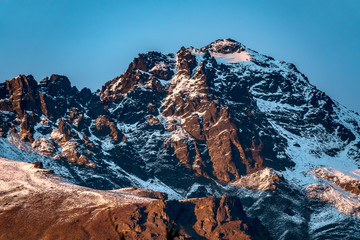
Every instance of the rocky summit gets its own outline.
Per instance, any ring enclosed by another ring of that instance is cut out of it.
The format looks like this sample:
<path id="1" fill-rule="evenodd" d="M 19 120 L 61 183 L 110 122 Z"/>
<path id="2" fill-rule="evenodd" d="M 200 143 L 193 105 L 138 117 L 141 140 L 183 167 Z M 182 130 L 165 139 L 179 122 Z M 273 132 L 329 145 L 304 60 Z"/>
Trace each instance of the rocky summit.
<path id="1" fill-rule="evenodd" d="M 261 54 L 232 39 L 221 39 L 201 48 L 183 47 L 176 53 L 165 54 L 154 52 L 139 54 L 124 73 L 105 83 L 100 90 L 93 92 L 86 88 L 79 91 L 65 76 L 53 75 L 38 82 L 31 76 L 20 75 L 0 84 L 0 157 L 25 162 L 41 162 L 43 167 L 61 176 L 63 180 L 48 191 L 40 185 L 28 184 L 27 195 L 38 188 L 36 198 L 16 197 L 12 194 L 25 186 L 1 189 L 0 202 L 6 205 L 0 216 L 8 218 L 7 224 L 1 224 L 2 240 L 7 237 L 21 238 L 21 235 L 9 235 L 16 224 L 32 225 L 31 218 L 19 220 L 21 214 L 34 214 L 41 223 L 31 238 L 52 239 L 72 233 L 80 239 L 94 238 L 163 239 L 172 234 L 173 238 L 190 239 L 360 239 L 360 174 L 358 170 L 360 157 L 360 115 L 344 107 L 311 84 L 306 76 L 293 65 Z M 41 201 L 52 210 L 58 204 L 67 203 L 59 217 L 35 214 Z M 50 221 L 58 222 L 69 217 L 66 228 L 45 224 Z M 19 204 L 29 204 L 30 208 L 17 208 L 4 203 L 14 201 Z M 15 174 L 12 179 L 0 179 L 6 184 L 22 174 Z M 8 168 L 19 163 L 3 160 Z M 77 213 L 82 209 L 91 209 L 88 215 Z M 76 189 L 77 195 L 69 194 L 67 188 Z M 127 201 L 125 194 L 133 195 L 134 201 Z M 29 173 L 31 167 L 21 167 L 22 171 Z M 63 198 L 62 203 L 55 199 L 56 193 Z M 106 228 L 112 229 L 110 235 L 104 234 Z M 71 205 L 81 201 L 79 209 Z M 57 190 L 57 185 L 68 186 Z M 24 184 L 32 178 L 21 180 Z"/>

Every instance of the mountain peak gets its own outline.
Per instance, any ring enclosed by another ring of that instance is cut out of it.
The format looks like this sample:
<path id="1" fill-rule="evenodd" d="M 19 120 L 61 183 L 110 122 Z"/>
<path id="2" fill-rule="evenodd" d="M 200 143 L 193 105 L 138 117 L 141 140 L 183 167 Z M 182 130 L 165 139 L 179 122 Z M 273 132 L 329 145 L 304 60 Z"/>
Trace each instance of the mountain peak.
<path id="1" fill-rule="evenodd" d="M 219 39 L 213 42 L 208 45 L 197 50 L 201 53 L 208 52 L 209 52 L 210 55 L 218 60 L 223 63 L 234 63 L 245 62 L 253 60 L 252 55 L 246 50 L 245 46 L 238 42 L 232 39 L 228 38 L 224 39 Z"/>
<path id="2" fill-rule="evenodd" d="M 243 48 L 242 44 L 230 38 L 225 38 L 227 39 L 219 39 L 200 49 L 202 51 L 203 51 L 207 50 L 211 52 L 215 52 L 225 54 L 233 53 L 241 51 Z"/>

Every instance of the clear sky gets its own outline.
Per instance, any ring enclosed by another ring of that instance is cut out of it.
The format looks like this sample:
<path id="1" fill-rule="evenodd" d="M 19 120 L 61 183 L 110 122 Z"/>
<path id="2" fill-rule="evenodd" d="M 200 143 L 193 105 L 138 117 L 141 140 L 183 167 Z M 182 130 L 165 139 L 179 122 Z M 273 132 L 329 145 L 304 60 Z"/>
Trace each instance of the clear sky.
<path id="1" fill-rule="evenodd" d="M 93 90 L 100 88 L 107 81 L 121 74 L 138 53 L 154 50 L 166 53 L 178 51 L 181 46 L 201 47 L 219 38 L 232 38 L 261 53 L 269 55 L 275 58 L 296 64 L 300 71 L 307 75 L 312 83 L 332 97 L 351 109 L 360 112 L 360 0 L 300 0 L 296 1 L 282 0 L 223 0 L 189 1 L 185 0 L 169 1 L 115 1 L 45 0 L 0 0 L 0 78 L 1 82 L 21 74 L 33 74 L 38 81 L 54 73 L 66 75 L 77 88 L 88 87 Z"/>

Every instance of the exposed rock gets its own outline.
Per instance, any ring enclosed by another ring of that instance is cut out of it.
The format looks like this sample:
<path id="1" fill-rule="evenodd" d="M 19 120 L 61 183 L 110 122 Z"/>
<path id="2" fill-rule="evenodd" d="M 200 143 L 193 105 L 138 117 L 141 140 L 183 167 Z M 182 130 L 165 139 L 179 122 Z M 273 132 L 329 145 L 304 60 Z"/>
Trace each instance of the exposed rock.
<path id="1" fill-rule="evenodd" d="M 235 41 L 235 40 L 228 38 L 226 39 L 219 39 L 208 45 L 200 49 L 202 51 L 210 51 L 225 54 L 232 53 L 236 52 L 240 50 L 244 51 L 244 49 L 242 47 L 241 43 Z"/>
<path id="2" fill-rule="evenodd" d="M 242 147 L 239 142 L 237 135 L 237 130 L 235 125 L 230 122 L 230 117 L 226 108 L 218 108 L 213 102 L 203 116 L 203 123 L 205 136 L 207 140 L 206 143 L 209 151 L 209 155 L 213 164 L 214 174 L 220 181 L 227 182 L 237 179 L 246 172 L 239 172 L 235 163 L 236 159 L 245 159 L 245 154 Z"/>
<path id="3" fill-rule="evenodd" d="M 62 156 L 70 161 L 79 163 L 80 164 L 89 163 L 87 159 L 79 154 L 75 147 L 79 137 L 77 132 L 70 129 L 73 127 L 84 127 L 83 122 L 83 114 L 77 112 L 77 107 L 82 100 L 86 95 L 86 91 L 82 91 L 77 101 L 73 101 L 77 97 L 78 91 L 75 87 L 71 87 L 70 82 L 67 77 L 53 74 L 50 78 L 46 78 L 39 83 L 34 80 L 32 76 L 21 75 L 0 85 L 0 94 L 2 99 L 6 99 L 0 107 L 1 110 L 12 112 L 13 114 L 6 116 L 7 122 L 2 124 L 0 134 L 5 138 L 8 132 L 17 133 L 21 140 L 26 142 L 30 142 L 34 151 L 42 155 L 50 157 L 56 157 L 55 152 L 57 147 L 45 135 L 49 136 L 53 130 L 49 125 L 57 127 L 62 139 L 55 138 L 59 145 L 66 146 L 65 142 L 69 140 L 71 147 L 67 147 L 63 152 Z M 71 109 L 68 119 L 73 126 L 69 126 L 61 117 L 67 113 L 68 109 Z M 59 118 L 58 122 L 54 124 L 53 120 Z M 20 124 L 20 129 L 15 126 Z M 40 128 L 39 124 L 44 126 Z M 46 117 L 41 116 L 43 113 Z M 5 131 L 1 134 L 1 130 Z M 34 134 L 38 137 L 34 138 Z M 9 124 L 14 122 L 14 125 Z"/>
<path id="4" fill-rule="evenodd" d="M 12 79 L 5 82 L 5 86 L 3 86 L 2 94 L 2 98 L 6 98 L 9 104 L 5 104 L 1 110 L 9 111 L 13 111 L 17 113 L 22 118 L 26 110 L 31 111 L 36 111 L 38 106 L 37 101 L 37 83 L 31 75 L 27 76 L 23 75 L 19 75 L 18 77 Z"/>
<path id="5" fill-rule="evenodd" d="M 262 142 L 258 147 L 253 140 L 251 151 L 248 158 L 239 140 L 237 133 L 237 128 L 235 124 L 231 122 L 231 117 L 226 108 L 219 108 L 217 101 L 207 102 L 206 101 L 196 105 L 193 110 L 190 103 L 181 101 L 176 105 L 184 111 L 175 110 L 174 114 L 182 114 L 178 118 L 183 119 L 181 126 L 191 135 L 182 134 L 184 137 L 179 140 L 175 140 L 173 145 L 176 155 L 180 162 L 189 168 L 189 163 L 196 160 L 190 160 L 190 154 L 187 139 L 194 138 L 201 141 L 205 140 L 209 154 L 210 159 L 212 163 L 213 170 L 212 174 L 220 181 L 227 182 L 237 179 L 242 175 L 254 172 L 263 168 L 263 162 L 260 153 L 262 146 Z M 201 121 L 197 114 L 190 114 L 194 111 L 202 112 Z M 182 131 L 173 131 L 174 139 L 179 139 L 176 137 Z M 204 176 L 209 176 L 209 174 L 202 171 Z M 175 128 L 168 128 L 171 132 Z M 198 153 L 196 158 L 199 159 Z"/>
<path id="6" fill-rule="evenodd" d="M 69 103 L 71 104 L 74 98 L 78 93 L 77 87 L 72 87 L 69 80 L 66 76 L 57 75 L 53 74 L 48 78 L 43 79 L 38 85 L 40 102 L 38 105 L 40 105 L 41 110 L 46 117 L 53 120 L 60 118 L 67 112 Z"/>
<path id="7" fill-rule="evenodd" d="M 196 60 L 192 54 L 186 49 L 181 49 L 177 54 L 177 62 L 179 70 L 171 81 L 171 84 L 167 98 L 163 101 L 162 113 L 166 118 L 181 119 L 181 126 L 186 132 L 184 135 L 181 130 L 176 130 L 176 122 L 171 122 L 167 121 L 168 127 L 168 131 L 173 131 L 174 151 L 179 161 L 188 168 L 191 168 L 190 164 L 196 161 L 196 174 L 206 177 L 213 174 L 220 182 L 229 182 L 247 173 L 251 173 L 263 168 L 262 158 L 260 154 L 262 142 L 258 148 L 252 141 L 252 150 L 250 154 L 246 155 L 237 135 L 237 127 L 232 121 L 227 107 L 221 108 L 218 101 L 208 101 L 212 98 L 209 94 L 210 85 L 209 81 L 212 76 L 210 72 L 206 69 L 204 62 L 200 63 L 192 76 L 190 73 L 196 66 Z M 191 147 L 192 137 L 201 142 L 205 140 L 213 170 L 210 174 L 206 169 L 208 168 L 203 160 L 199 162 L 201 157 L 198 153 L 191 157 L 190 150 L 193 147 L 196 153 L 196 144 Z M 177 141 L 179 133 L 184 136 Z"/>
<path id="8" fill-rule="evenodd" d="M 11 124 L 7 122 L 2 122 L 0 118 L 0 137 L 6 137 L 9 130 L 10 130 Z"/>
<path id="9" fill-rule="evenodd" d="M 19 134 L 22 140 L 24 141 L 33 142 L 33 129 L 30 125 L 30 121 L 28 115 L 24 113 L 22 121 L 20 125 L 20 130 Z"/>
<path id="10" fill-rule="evenodd" d="M 112 137 L 114 141 L 115 141 L 119 140 L 122 136 L 122 135 L 117 128 L 114 122 L 111 122 L 107 116 L 103 115 L 100 115 L 96 120 L 96 128 L 101 136 L 106 136 L 110 134 Z"/>
<path id="11" fill-rule="evenodd" d="M 76 107 L 73 107 L 70 112 L 69 116 L 68 117 L 68 121 L 72 123 L 73 123 L 74 126 L 78 128 L 80 127 L 81 128 L 83 124 L 83 114 L 81 114 L 78 112 Z"/>
<path id="12" fill-rule="evenodd" d="M 168 199 L 168 195 L 165 193 L 155 191 L 147 189 L 137 188 L 131 187 L 133 188 L 124 188 L 113 190 L 111 191 L 122 193 L 126 193 L 133 194 L 139 196 L 146 197 L 150 198 L 167 200 Z"/>
<path id="13" fill-rule="evenodd" d="M 73 140 L 70 139 L 69 136 L 71 132 L 69 130 L 66 123 L 60 119 L 59 121 L 59 129 L 53 129 L 49 138 L 50 140 L 54 140 L 59 146 L 61 148 L 61 152 L 56 156 L 53 157 L 60 158 L 64 158 L 68 160 L 69 162 L 73 162 L 78 164 L 81 165 L 86 165 L 92 167 L 96 166 L 94 164 L 90 163 L 88 159 L 78 151 L 77 146 L 78 148 L 78 143 Z M 45 154 L 46 156 L 46 152 L 45 150 Z"/>
<path id="14" fill-rule="evenodd" d="M 159 119 L 155 116 L 151 115 L 148 117 L 148 121 L 149 125 L 154 126 L 152 125 L 159 124 L 160 123 Z"/>
<path id="15" fill-rule="evenodd" d="M 205 138 L 200 122 L 199 118 L 197 114 L 193 114 L 186 118 L 186 119 L 182 125 L 183 128 L 193 137 L 198 140 L 205 140 Z"/>
<path id="16" fill-rule="evenodd" d="M 104 85 L 101 90 L 101 100 L 106 101 L 112 102 L 125 96 L 130 92 L 135 89 L 136 85 L 145 85 L 150 86 L 151 89 L 158 92 L 162 92 L 163 88 L 158 79 L 170 79 L 173 74 L 172 68 L 175 67 L 170 55 L 164 55 L 160 53 L 154 52 L 150 52 L 147 54 L 140 54 L 133 61 L 129 66 L 125 73 L 120 76 L 115 78 Z M 152 74 L 145 74 L 142 72 L 148 72 L 148 71 Z"/>
<path id="17" fill-rule="evenodd" d="M 154 104 L 150 103 L 148 103 L 147 107 L 151 112 L 155 114 L 156 112 L 157 114 L 157 110 Z"/>
<path id="18" fill-rule="evenodd" d="M 86 135 L 85 136 L 84 134 L 82 139 L 86 145 L 91 146 L 89 147 L 93 148 L 95 147 L 94 143 L 92 143 Z"/>
<path id="19" fill-rule="evenodd" d="M 58 122 L 58 127 L 59 131 L 62 135 L 63 137 L 61 141 L 65 141 L 64 142 L 69 140 L 70 139 L 71 131 L 69 126 L 66 122 L 61 119 L 59 119 Z"/>
<path id="20" fill-rule="evenodd" d="M 332 168 L 321 167 L 313 170 L 314 177 L 317 179 L 331 181 L 329 182 L 323 182 L 312 184 L 307 187 L 307 192 L 308 196 L 313 198 L 317 198 L 325 202 L 333 203 L 338 210 L 343 213 L 360 217 L 360 170 L 358 169 L 351 172 L 346 173 Z"/>
<path id="21" fill-rule="evenodd" d="M 242 208 L 242 205 L 239 199 L 223 195 L 220 200 L 214 197 L 210 197 L 193 200 L 190 200 L 185 201 L 195 203 L 194 210 L 196 217 L 196 221 L 193 227 L 198 234 L 205 237 L 207 239 L 266 239 L 270 237 L 263 230 L 261 225 L 254 224 L 255 222 L 260 223 L 259 220 L 251 220 L 247 218 L 245 213 Z"/>
<path id="22" fill-rule="evenodd" d="M 43 169 L 43 165 L 42 162 L 41 162 L 37 161 L 39 162 L 34 162 L 34 167 L 36 168 Z"/>
<path id="23" fill-rule="evenodd" d="M 40 93 L 39 94 L 41 109 L 44 115 L 49 118 L 51 118 L 53 117 L 49 114 L 47 105 L 47 101 L 46 97 L 47 98 L 44 94 Z"/>
<path id="24" fill-rule="evenodd" d="M 182 75 L 190 76 L 192 72 L 192 71 L 196 66 L 197 64 L 195 56 L 191 54 L 191 52 L 184 47 L 180 47 L 182 48 L 177 52 L 177 69 L 179 69 L 177 73 L 177 74 Z"/>
<path id="25" fill-rule="evenodd" d="M 195 141 L 193 142 L 194 146 L 195 154 L 195 159 L 192 166 L 192 169 L 195 170 L 195 174 L 198 176 L 202 176 L 206 178 L 210 178 L 209 174 L 204 170 L 205 168 L 206 170 L 207 166 L 203 159 L 202 160 L 201 154 L 197 145 Z"/>
<path id="26" fill-rule="evenodd" d="M 263 169 L 248 175 L 244 176 L 232 183 L 231 184 L 236 186 L 248 188 L 250 189 L 267 190 L 271 189 L 272 190 L 276 189 L 278 184 L 282 181 L 283 181 L 283 176 L 278 174 L 272 169 L 268 168 Z"/>
<path id="27" fill-rule="evenodd" d="M 43 79 L 40 83 L 41 87 L 45 87 L 46 85 L 47 93 L 51 96 L 66 96 L 70 95 L 74 93 L 74 90 L 69 80 L 66 76 L 63 76 L 54 74 L 47 78 Z"/>
<path id="28" fill-rule="evenodd" d="M 44 137 L 39 138 L 35 139 L 31 146 L 38 152 L 43 155 L 45 156 L 49 156 L 50 157 L 54 156 L 55 152 L 55 146 L 48 140 Z"/>
<path id="29" fill-rule="evenodd" d="M 358 196 L 353 194 L 350 194 L 339 187 L 335 185 L 320 183 L 315 184 L 311 184 L 307 186 L 307 191 L 308 197 L 320 199 L 321 201 L 334 204 L 335 207 L 341 212 L 345 214 L 352 215 L 360 218 L 360 200 Z"/>
<path id="30" fill-rule="evenodd" d="M 181 164 L 185 165 L 185 167 L 190 168 L 191 168 L 189 154 L 188 145 L 186 140 L 184 139 L 178 138 L 180 139 L 173 140 L 173 144 L 174 152 L 176 156 L 179 160 Z"/>
<path id="31" fill-rule="evenodd" d="M 45 126 L 49 124 L 48 120 L 46 118 L 42 118 L 40 122 L 41 125 Z"/>
<path id="32" fill-rule="evenodd" d="M 326 180 L 330 181 L 342 188 L 346 191 L 360 196 L 360 170 L 358 169 L 353 171 L 346 174 L 340 171 L 333 168 L 329 168 L 323 167 L 322 168 L 318 168 L 314 169 L 314 172 L 315 176 L 319 177 Z"/>

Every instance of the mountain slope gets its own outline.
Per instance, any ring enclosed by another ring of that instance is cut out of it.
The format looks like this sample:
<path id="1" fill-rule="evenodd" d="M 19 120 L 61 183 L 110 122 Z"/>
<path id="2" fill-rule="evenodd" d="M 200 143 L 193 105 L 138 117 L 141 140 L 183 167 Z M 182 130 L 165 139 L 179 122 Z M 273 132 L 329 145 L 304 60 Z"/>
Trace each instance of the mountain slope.
<path id="1" fill-rule="evenodd" d="M 228 239 L 270 239 L 269 234 L 258 219 L 248 219 L 238 198 L 224 196 L 220 199 L 212 197 L 179 201 L 164 199 L 165 195 L 160 195 L 154 192 L 138 189 L 121 189 L 110 191 L 95 190 L 63 182 L 59 178 L 47 170 L 36 168 L 32 164 L 16 162 L 0 158 L 0 190 L 1 194 L 0 203 L 0 239 L 119 239 L 123 237 L 127 239 L 166 239 L 170 236 L 174 236 L 177 231 L 180 239 L 220 239 L 224 237 Z"/>

